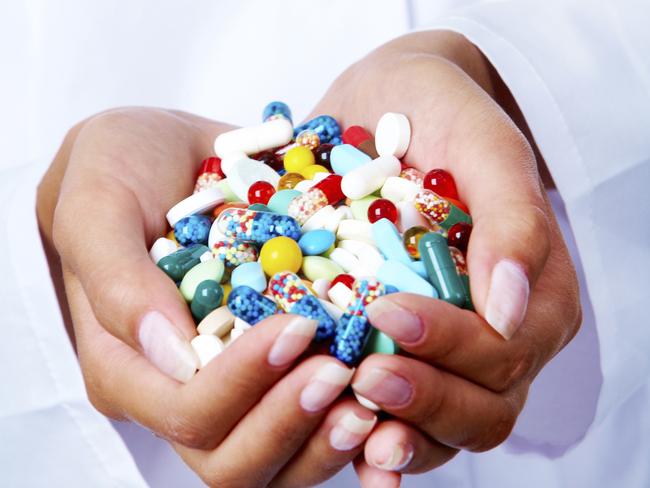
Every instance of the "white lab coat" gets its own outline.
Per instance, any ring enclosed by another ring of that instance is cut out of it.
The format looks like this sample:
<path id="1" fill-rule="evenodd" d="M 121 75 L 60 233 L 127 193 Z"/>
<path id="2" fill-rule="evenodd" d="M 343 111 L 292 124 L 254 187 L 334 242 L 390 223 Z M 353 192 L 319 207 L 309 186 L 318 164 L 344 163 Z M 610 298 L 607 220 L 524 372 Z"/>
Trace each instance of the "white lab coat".
<path id="1" fill-rule="evenodd" d="M 518 100 L 558 187 L 551 198 L 580 273 L 585 321 L 579 335 L 541 373 L 511 437 L 503 446 L 481 455 L 463 453 L 443 467 L 429 474 L 404 479 L 404 486 L 503 487 L 650 487 L 650 326 L 642 301 L 650 298 L 650 191 L 650 62 L 649 8 L 639 2 L 547 1 L 343 1 L 174 1 L 102 2 L 29 0 L 0 4 L 0 245 L 0 303 L 3 338 L 0 342 L 0 485 L 5 486 L 115 486 L 192 487 L 201 483 L 163 442 L 134 424 L 113 424 L 94 411 L 86 398 L 77 362 L 64 330 L 42 250 L 34 213 L 35 186 L 68 127 L 86 116 L 109 107 L 134 104 L 172 107 L 242 125 L 258 122 L 261 108 L 273 98 L 289 102 L 297 121 L 309 111 L 339 71 L 377 45 L 412 28 L 442 27 L 460 32 L 476 43 L 493 63 Z M 348 468 L 327 486 L 355 486 L 354 474 Z"/>

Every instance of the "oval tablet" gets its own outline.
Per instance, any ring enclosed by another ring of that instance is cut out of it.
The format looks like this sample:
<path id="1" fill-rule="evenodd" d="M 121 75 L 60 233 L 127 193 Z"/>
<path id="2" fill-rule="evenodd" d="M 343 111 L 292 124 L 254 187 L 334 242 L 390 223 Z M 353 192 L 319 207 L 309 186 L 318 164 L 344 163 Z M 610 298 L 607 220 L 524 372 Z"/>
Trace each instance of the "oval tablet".
<path id="1" fill-rule="evenodd" d="M 410 142 L 411 134 L 411 127 L 408 119 L 404 114 L 388 112 L 381 117 L 377 125 L 375 133 L 375 144 L 377 151 L 380 156 L 387 156 L 391 155 L 397 158 L 402 158 L 407 151 Z"/>
<path id="2" fill-rule="evenodd" d="M 318 229 L 306 233 L 302 235 L 298 242 L 303 255 L 308 256 L 318 255 L 322 254 L 330 248 L 334 244 L 336 237 L 334 233 L 328 230 L 322 229 Z"/>

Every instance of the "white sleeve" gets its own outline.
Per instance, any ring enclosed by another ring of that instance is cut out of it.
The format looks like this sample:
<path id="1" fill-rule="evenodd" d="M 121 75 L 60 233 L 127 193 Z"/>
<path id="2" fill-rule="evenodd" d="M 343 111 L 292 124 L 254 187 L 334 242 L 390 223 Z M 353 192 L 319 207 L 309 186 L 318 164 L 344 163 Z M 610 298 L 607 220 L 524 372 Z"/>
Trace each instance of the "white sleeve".
<path id="1" fill-rule="evenodd" d="M 650 32 L 647 26 L 647 6 L 638 1 L 613 2 L 585 0 L 542 1 L 534 0 L 476 2 L 439 20 L 421 19 L 418 25 L 452 30 L 461 33 L 478 46 L 494 66 L 515 97 L 549 168 L 564 202 L 584 273 L 584 280 L 595 316 L 597 344 L 602 381 L 595 408 L 595 424 L 599 423 L 649 379 L 650 371 L 650 325 L 645 307 L 650 296 L 650 138 Z"/>

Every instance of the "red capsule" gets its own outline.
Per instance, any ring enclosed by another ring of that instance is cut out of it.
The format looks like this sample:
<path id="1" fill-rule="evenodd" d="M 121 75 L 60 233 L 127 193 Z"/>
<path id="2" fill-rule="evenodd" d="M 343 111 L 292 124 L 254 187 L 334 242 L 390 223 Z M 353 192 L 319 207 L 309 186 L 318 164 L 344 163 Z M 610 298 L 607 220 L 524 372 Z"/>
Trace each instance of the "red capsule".
<path id="1" fill-rule="evenodd" d="M 352 145 L 357 147 L 364 141 L 372 139 L 371 134 L 367 130 L 360 126 L 349 126 L 343 133 L 342 136 L 343 143 Z"/>
<path id="2" fill-rule="evenodd" d="M 450 173 L 442 169 L 433 169 L 424 175 L 423 187 L 434 192 L 440 196 L 446 198 L 458 199 L 458 194 L 454 179 Z"/>
<path id="3" fill-rule="evenodd" d="M 266 181 L 256 181 L 249 187 L 248 192 L 248 200 L 249 204 L 262 204 L 266 205 L 275 192 L 275 189 L 272 184 Z"/>
<path id="4" fill-rule="evenodd" d="M 469 240 L 472 229 L 472 225 L 465 222 L 458 222 L 451 227 L 448 232 L 447 242 L 450 247 L 454 247 L 458 249 L 463 253 L 466 253 Z"/>
<path id="5" fill-rule="evenodd" d="M 330 289 L 338 283 L 342 283 L 351 290 L 354 284 L 355 280 L 355 278 L 354 277 L 348 274 L 339 274 L 334 278 L 330 284 Z"/>
<path id="6" fill-rule="evenodd" d="M 369 223 L 373 223 L 383 218 L 386 218 L 395 224 L 397 221 L 398 213 L 395 204 L 389 200 L 385 199 L 377 199 L 370 204 L 367 215 Z"/>
<path id="7" fill-rule="evenodd" d="M 214 173 L 218 174 L 221 178 L 225 178 L 225 174 L 223 172 L 221 168 L 221 159 L 217 157 L 210 157 L 203 160 L 199 171 L 199 175 L 206 173 Z"/>

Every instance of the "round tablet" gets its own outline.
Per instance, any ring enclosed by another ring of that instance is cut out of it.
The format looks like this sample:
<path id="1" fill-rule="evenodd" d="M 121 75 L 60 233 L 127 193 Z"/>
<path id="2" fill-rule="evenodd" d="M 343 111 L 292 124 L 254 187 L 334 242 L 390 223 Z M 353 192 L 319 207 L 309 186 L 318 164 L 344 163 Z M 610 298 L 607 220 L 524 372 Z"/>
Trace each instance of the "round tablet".
<path id="1" fill-rule="evenodd" d="M 233 192 L 241 201 L 248 202 L 248 191 L 251 185 L 258 181 L 265 181 L 271 184 L 274 188 L 277 187 L 280 177 L 278 173 L 265 164 L 259 161 L 248 158 L 239 160 L 229 171 L 228 176 L 228 182 Z"/>
<path id="2" fill-rule="evenodd" d="M 178 221 L 191 215 L 198 214 L 211 210 L 225 201 L 223 193 L 218 188 L 208 188 L 208 189 L 195 193 L 175 205 L 167 212 L 166 217 L 172 229 Z"/>
<path id="3" fill-rule="evenodd" d="M 387 156 L 392 155 L 398 158 L 403 157 L 407 150 L 410 142 L 411 134 L 411 128 L 407 117 L 402 114 L 388 112 L 381 117 L 377 125 L 375 135 L 375 143 L 377 151 L 380 156 Z"/>

